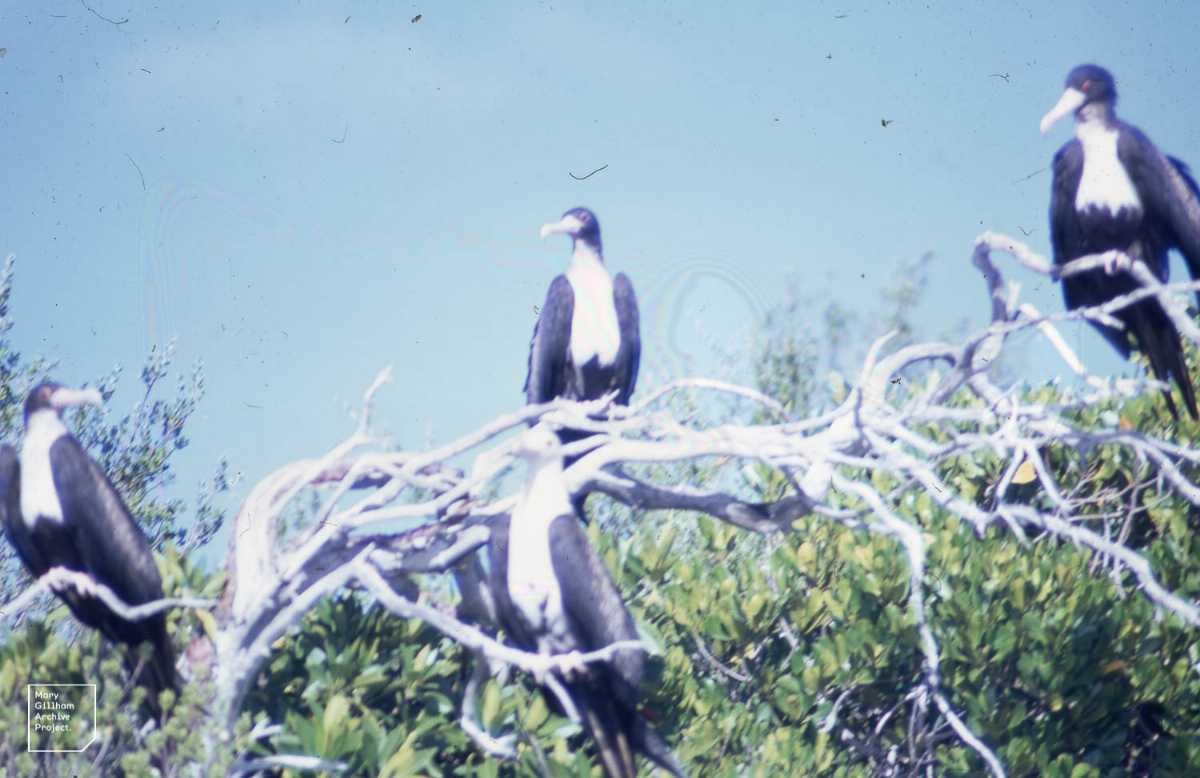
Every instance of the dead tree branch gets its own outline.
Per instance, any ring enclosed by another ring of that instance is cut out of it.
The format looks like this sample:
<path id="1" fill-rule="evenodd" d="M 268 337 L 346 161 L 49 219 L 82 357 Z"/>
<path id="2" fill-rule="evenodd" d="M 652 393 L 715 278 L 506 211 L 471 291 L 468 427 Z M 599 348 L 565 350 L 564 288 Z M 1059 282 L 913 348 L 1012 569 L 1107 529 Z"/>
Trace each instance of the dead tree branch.
<path id="1" fill-rule="evenodd" d="M 62 567 L 54 567 L 37 579 L 19 595 L 0 609 L 0 620 L 11 618 L 34 602 L 38 596 L 48 591 L 57 591 L 70 587 L 99 599 L 114 612 L 122 618 L 135 621 L 141 620 L 173 608 L 189 608 L 206 609 L 216 607 L 216 601 L 199 598 L 162 598 L 134 606 L 127 603 L 107 586 L 95 580 L 91 576 Z"/>
<path id="2" fill-rule="evenodd" d="M 1123 449 L 1155 468 L 1164 487 L 1200 508 L 1200 488 L 1191 475 L 1200 451 L 1144 432 L 1080 427 L 1071 412 L 1158 386 L 1150 380 L 1113 380 L 1092 374 L 1057 331 L 1058 322 L 1087 320 L 1112 324 L 1114 311 L 1155 295 L 1184 335 L 1200 344 L 1200 331 L 1187 317 L 1177 295 L 1194 291 L 1200 283 L 1161 284 L 1139 264 L 1109 255 L 1086 257 L 1059 269 L 1007 235 L 983 234 L 971 257 L 983 275 L 992 310 L 990 323 L 956 343 L 921 343 L 891 349 L 889 333 L 873 343 L 854 386 L 838 406 L 808 419 L 793 419 L 781 404 L 753 389 L 699 378 L 668 383 L 629 408 L 613 407 L 609 398 L 589 403 L 557 401 L 508 413 L 451 442 L 426 451 L 385 451 L 369 430 L 371 400 L 387 373 L 371 383 L 352 434 L 321 457 L 282 466 L 254 488 L 238 515 L 231 544 L 229 585 L 220 610 L 216 714 L 227 728 L 235 721 L 248 683 L 257 676 L 273 644 L 322 598 L 344 589 L 361 589 L 397 616 L 422 620 L 489 663 L 504 663 L 535 674 L 552 688 L 567 659 L 529 654 L 506 646 L 475 627 L 396 591 L 388 580 L 413 573 L 449 573 L 489 540 L 488 521 L 508 510 L 515 500 L 507 481 L 513 433 L 539 418 L 598 433 L 563 450 L 581 456 L 565 473 L 570 490 L 595 491 L 636 509 L 698 512 L 755 533 L 792 532 L 797 519 L 811 515 L 886 537 L 904 551 L 909 571 L 908 609 L 918 634 L 914 650 L 923 670 L 920 684 L 881 718 L 879 726 L 908 704 L 916 716 L 932 716 L 932 729 L 908 745 L 914 760 L 928 765 L 935 742 L 954 737 L 974 751 L 994 777 L 1005 774 L 994 748 L 973 732 L 953 708 L 954 689 L 943 687 L 934 614 L 926 602 L 928 548 L 922 528 L 901 499 L 914 488 L 981 534 L 993 526 L 1009 530 L 1025 544 L 1027 529 L 1055 537 L 1106 558 L 1098 573 L 1129 582 L 1154 605 L 1192 628 L 1200 627 L 1200 606 L 1163 585 L 1149 560 L 1109 534 L 1088 527 L 1087 503 L 1058 482 L 1041 454 L 1050 447 Z M 1047 316 L 1019 300 L 1019 288 L 1007 283 L 992 257 L 1000 250 L 1028 269 L 1052 278 L 1099 268 L 1130 273 L 1142 287 L 1103 306 Z M 1043 336 L 1087 387 L 1080 393 L 1063 392 L 1052 407 L 995 384 L 989 372 L 1011 335 L 1028 330 Z M 791 489 L 769 500 L 734 488 L 661 481 L 662 476 L 630 475 L 630 465 L 703 461 L 731 472 L 750 463 L 777 472 Z M 706 425 L 676 419 L 658 403 L 675 391 L 717 392 L 754 403 L 775 423 Z M 958 456 L 993 452 L 1005 465 L 986 502 L 958 490 L 946 475 L 945 465 Z M 319 489 L 321 508 L 288 545 L 279 540 L 280 515 L 299 495 Z M 1011 484 L 1022 462 L 1030 462 L 1051 511 L 1013 502 Z M 462 725 L 485 752 L 502 757 L 511 754 L 511 740 L 493 737 L 477 727 L 473 699 L 463 701 Z M 859 473 L 884 473 L 904 487 L 885 494 Z M 582 660 L 601 661 L 621 650 L 647 650 L 641 643 L 609 647 Z M 861 754 L 883 753 L 878 741 L 847 736 Z M 461 472 L 452 462 L 473 457 L 470 473 Z M 477 593 L 475 612 L 487 614 L 485 593 Z M 396 518 L 411 521 L 408 530 L 387 529 Z M 483 679 L 475 677 L 467 690 L 473 696 Z"/>

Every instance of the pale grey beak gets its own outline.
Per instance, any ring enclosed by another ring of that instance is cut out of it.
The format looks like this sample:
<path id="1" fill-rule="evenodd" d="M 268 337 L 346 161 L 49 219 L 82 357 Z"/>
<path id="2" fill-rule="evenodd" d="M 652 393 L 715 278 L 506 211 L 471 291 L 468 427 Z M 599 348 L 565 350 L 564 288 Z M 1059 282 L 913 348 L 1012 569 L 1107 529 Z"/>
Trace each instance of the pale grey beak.
<path id="1" fill-rule="evenodd" d="M 519 437 L 513 453 L 517 457 L 527 459 L 538 459 L 546 456 L 557 449 L 559 445 L 558 439 L 550 426 L 544 422 L 537 424 L 523 433 Z"/>
<path id="2" fill-rule="evenodd" d="M 80 389 L 64 388 L 56 389 L 50 399 L 50 406 L 57 410 L 86 405 L 93 405 L 98 406 L 103 404 L 102 394 L 95 388 Z"/>
<path id="3" fill-rule="evenodd" d="M 1051 110 L 1042 117 L 1040 124 L 1040 130 L 1043 135 L 1060 119 L 1077 111 L 1087 100 L 1085 93 L 1070 86 L 1064 92 L 1061 98 Z"/>
<path id="4" fill-rule="evenodd" d="M 566 234 L 570 235 L 575 233 L 582 228 L 582 224 L 579 219 L 573 216 L 565 216 L 559 222 L 546 224 L 541 227 L 539 236 L 543 239 L 551 235 L 558 234 Z"/>

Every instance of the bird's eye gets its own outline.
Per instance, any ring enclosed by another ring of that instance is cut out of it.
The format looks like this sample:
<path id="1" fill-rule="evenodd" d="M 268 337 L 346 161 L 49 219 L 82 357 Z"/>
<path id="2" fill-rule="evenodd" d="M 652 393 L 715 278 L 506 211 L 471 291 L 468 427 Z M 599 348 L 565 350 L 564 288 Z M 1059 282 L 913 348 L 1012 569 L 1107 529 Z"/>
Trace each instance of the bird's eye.
<path id="1" fill-rule="evenodd" d="M 1089 89 L 1092 80 L 1085 80 L 1081 86 L 1081 90 L 1085 92 Z"/>

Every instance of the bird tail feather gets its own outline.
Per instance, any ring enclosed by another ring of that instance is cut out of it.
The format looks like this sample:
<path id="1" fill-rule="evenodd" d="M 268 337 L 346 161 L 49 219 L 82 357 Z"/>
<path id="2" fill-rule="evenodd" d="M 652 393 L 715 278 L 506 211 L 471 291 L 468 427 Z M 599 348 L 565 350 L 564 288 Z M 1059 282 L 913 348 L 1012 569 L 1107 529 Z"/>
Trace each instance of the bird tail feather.
<path id="1" fill-rule="evenodd" d="M 1173 380 L 1178 386 L 1192 420 L 1200 419 L 1194 392 L 1184 355 L 1184 350 L 1179 332 L 1156 301 L 1151 300 L 1149 305 L 1138 305 L 1133 308 L 1130 324 L 1140 349 L 1144 352 L 1149 360 L 1152 371 L 1157 379 L 1168 383 Z M 1178 412 L 1169 388 L 1164 390 L 1164 398 L 1173 417 L 1179 418 Z"/>
<path id="2" fill-rule="evenodd" d="M 175 665 L 175 653 L 169 639 L 165 633 L 152 641 L 153 651 L 147 662 L 139 661 L 139 651 L 133 646 L 127 654 L 127 662 L 131 673 L 137 673 L 134 681 L 146 691 L 147 704 L 156 719 L 161 721 L 163 713 L 160 697 L 162 691 L 169 689 L 178 694 L 181 684 Z"/>
<path id="3" fill-rule="evenodd" d="M 598 711 L 589 705 L 582 713 L 587 727 L 597 748 L 606 778 L 636 778 L 636 770 L 629 741 L 625 734 L 610 717 L 605 717 L 609 721 L 602 721 Z"/>
<path id="4" fill-rule="evenodd" d="M 655 764 L 676 778 L 686 778 L 687 774 L 682 765 L 675 756 L 666 742 L 650 724 L 641 715 L 635 715 L 631 736 L 634 748 Z"/>

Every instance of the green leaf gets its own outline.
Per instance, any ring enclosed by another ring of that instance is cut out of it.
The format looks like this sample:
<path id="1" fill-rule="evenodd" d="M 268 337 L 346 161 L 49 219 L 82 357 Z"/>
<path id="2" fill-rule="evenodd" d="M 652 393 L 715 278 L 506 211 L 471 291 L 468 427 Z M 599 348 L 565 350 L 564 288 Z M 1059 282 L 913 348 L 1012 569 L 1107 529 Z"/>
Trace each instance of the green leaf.
<path id="1" fill-rule="evenodd" d="M 340 729 L 349 716 L 350 708 L 350 701 L 344 696 L 339 694 L 333 696 L 325 707 L 323 719 L 323 728 L 328 732 L 332 733 Z"/>
<path id="2" fill-rule="evenodd" d="M 499 685 L 493 681 L 488 681 L 483 694 L 483 702 L 481 710 L 481 722 L 485 729 L 491 730 L 497 726 L 501 707 L 502 697 Z"/>

